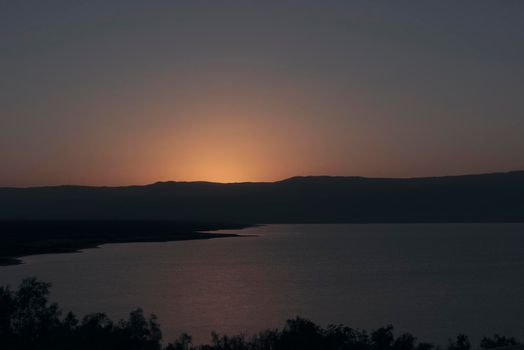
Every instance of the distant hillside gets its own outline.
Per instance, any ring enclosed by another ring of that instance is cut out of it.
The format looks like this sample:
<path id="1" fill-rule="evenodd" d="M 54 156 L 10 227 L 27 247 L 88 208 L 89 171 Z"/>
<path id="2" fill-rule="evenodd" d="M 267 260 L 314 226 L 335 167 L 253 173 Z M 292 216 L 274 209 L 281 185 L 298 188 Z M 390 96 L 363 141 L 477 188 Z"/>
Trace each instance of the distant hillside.
<path id="1" fill-rule="evenodd" d="M 400 179 L 351 177 L 296 177 L 273 183 L 249 183 L 223 184 L 203 182 L 165 182 L 142 186 L 116 187 L 92 187 L 70 186 L 27 188 L 0 188 L 0 219 L 52 219 L 59 220 L 98 219 L 191 220 L 221 222 L 273 223 L 282 222 L 503 222 L 524 222 L 524 171 L 516 172 L 444 177 Z"/>

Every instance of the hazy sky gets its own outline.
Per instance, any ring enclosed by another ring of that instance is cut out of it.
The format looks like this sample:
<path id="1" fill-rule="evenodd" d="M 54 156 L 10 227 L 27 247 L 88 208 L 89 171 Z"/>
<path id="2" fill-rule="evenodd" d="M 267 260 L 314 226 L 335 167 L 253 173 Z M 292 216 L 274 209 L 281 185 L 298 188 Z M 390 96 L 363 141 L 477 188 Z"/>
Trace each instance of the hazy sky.
<path id="1" fill-rule="evenodd" d="M 291 176 L 317 174 L 404 177 L 487 172 L 524 169 L 524 0 L 486 1 L 368 1 L 244 1 L 64 0 L 0 0 L 0 186 L 17 186 L 69 184 L 118 185 L 147 183 L 162 180 L 271 181 Z"/>

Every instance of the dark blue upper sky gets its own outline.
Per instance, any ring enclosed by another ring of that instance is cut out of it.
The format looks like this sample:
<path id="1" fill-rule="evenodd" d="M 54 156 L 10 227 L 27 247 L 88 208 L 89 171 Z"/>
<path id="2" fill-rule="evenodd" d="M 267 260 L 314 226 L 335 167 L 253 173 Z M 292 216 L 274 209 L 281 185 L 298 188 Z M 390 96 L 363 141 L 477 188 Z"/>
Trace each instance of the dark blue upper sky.
<path id="1" fill-rule="evenodd" d="M 320 174 L 379 176 L 425 176 L 524 169 L 524 1 L 304 1 L 153 1 L 74 1 L 3 1 L 0 8 L 0 187 L 71 183 L 86 184 L 118 184 L 143 183 L 161 180 L 268 181 L 295 175 Z"/>

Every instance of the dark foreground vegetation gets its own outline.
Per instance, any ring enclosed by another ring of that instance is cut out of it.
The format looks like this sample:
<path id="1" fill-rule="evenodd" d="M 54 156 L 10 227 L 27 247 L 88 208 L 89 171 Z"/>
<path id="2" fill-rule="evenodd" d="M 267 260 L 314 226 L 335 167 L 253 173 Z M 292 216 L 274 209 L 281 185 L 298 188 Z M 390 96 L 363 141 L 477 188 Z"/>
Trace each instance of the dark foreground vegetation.
<path id="1" fill-rule="evenodd" d="M 240 335 L 230 336 L 212 334 L 210 345 L 193 345 L 191 336 L 183 334 L 171 343 L 163 343 L 161 331 L 154 314 L 146 318 L 140 309 L 131 312 L 128 319 L 114 322 L 102 313 L 89 314 L 80 320 L 71 313 L 63 314 L 57 305 L 48 303 L 49 284 L 31 278 L 23 281 L 16 292 L 7 287 L 0 287 L 0 350 L 77 349 L 176 350 L 286 350 L 290 349 L 363 350 L 437 350 L 441 348 L 429 343 L 420 342 L 412 335 L 407 333 L 395 336 L 391 325 L 368 332 L 339 325 L 333 325 L 323 328 L 306 319 L 298 318 L 288 320 L 282 329 L 267 330 L 248 338 Z M 482 339 L 479 349 L 488 349 L 519 344 L 515 339 L 497 335 Z M 472 346 L 467 336 L 460 334 L 448 343 L 446 350 L 471 350 Z"/>
<path id="2" fill-rule="evenodd" d="M 190 222 L 164 221 L 133 221 L 127 220 L 111 221 L 107 220 L 103 221 L 12 221 L 0 221 L 0 265 L 4 265 L 20 263 L 17 257 L 37 254 L 73 252 L 83 249 L 95 247 L 105 243 L 151 242 L 214 238 L 217 237 L 236 236 L 231 234 L 213 234 L 201 232 L 225 229 L 234 229 L 246 227 L 246 225 L 234 224 L 221 224 Z"/>

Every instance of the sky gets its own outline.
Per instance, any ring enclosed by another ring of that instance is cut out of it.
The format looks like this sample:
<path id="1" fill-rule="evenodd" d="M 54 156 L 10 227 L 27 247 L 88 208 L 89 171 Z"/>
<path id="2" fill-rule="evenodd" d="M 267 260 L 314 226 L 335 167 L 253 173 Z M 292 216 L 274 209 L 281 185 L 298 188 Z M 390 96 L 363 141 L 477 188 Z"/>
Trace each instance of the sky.
<path id="1" fill-rule="evenodd" d="M 414 177 L 524 170 L 524 0 L 460 1 L 348 1 L 271 0 L 257 1 L 61 0 L 0 0 L 0 186 L 32 186 L 70 184 L 91 185 L 128 185 L 170 180 L 179 181 L 201 180 L 222 182 L 273 181 L 297 175 L 339 175 L 379 177 Z"/>

